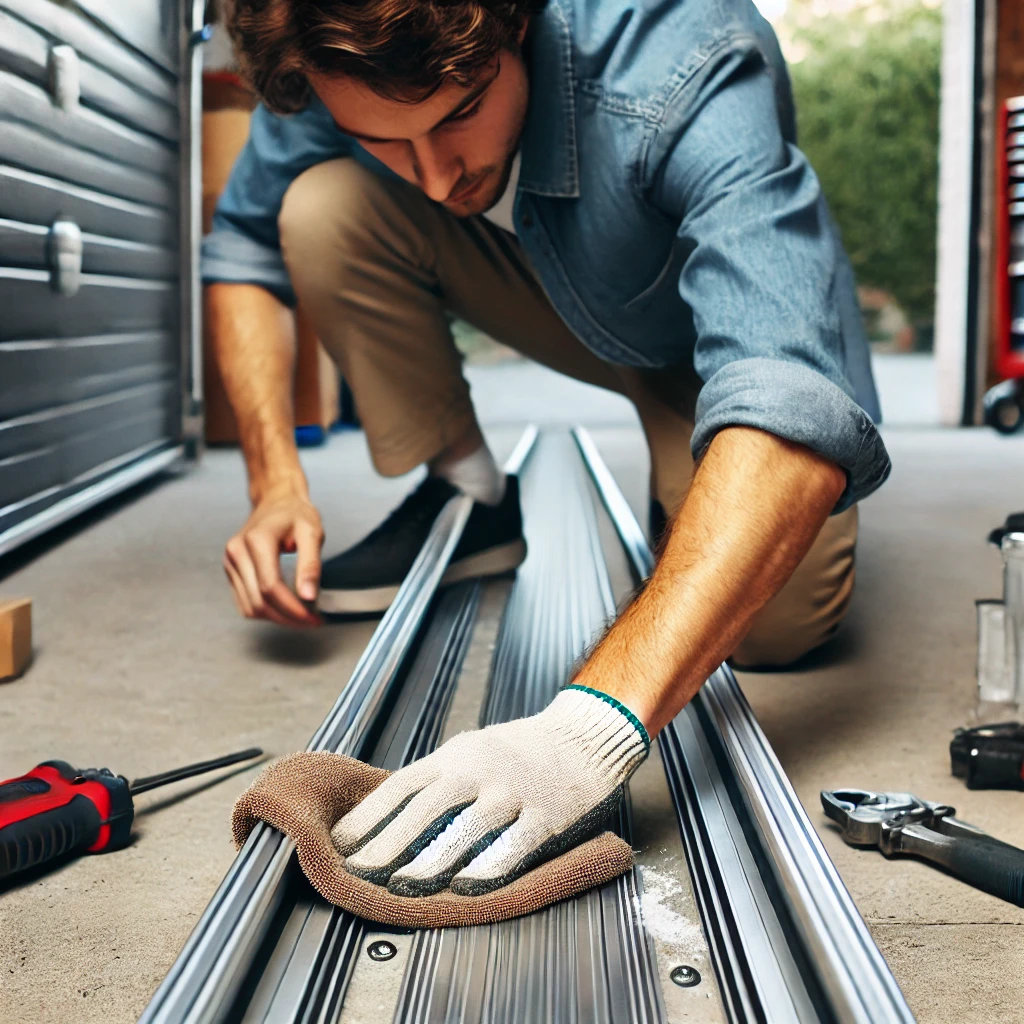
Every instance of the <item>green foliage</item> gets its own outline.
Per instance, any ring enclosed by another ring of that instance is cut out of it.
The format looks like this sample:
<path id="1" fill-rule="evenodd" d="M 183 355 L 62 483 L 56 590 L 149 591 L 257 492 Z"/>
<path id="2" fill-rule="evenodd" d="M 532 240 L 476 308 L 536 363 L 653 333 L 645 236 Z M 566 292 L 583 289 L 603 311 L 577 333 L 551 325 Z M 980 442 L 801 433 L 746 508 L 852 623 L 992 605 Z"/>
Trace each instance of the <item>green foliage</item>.
<path id="1" fill-rule="evenodd" d="M 940 11 L 911 0 L 887 0 L 840 14 L 816 15 L 805 1 L 798 0 L 777 28 L 788 54 L 798 117 L 799 143 L 816 170 L 843 237 L 860 284 L 889 291 L 914 323 L 924 324 L 933 318 L 936 251 L 938 134 L 942 21 Z"/>

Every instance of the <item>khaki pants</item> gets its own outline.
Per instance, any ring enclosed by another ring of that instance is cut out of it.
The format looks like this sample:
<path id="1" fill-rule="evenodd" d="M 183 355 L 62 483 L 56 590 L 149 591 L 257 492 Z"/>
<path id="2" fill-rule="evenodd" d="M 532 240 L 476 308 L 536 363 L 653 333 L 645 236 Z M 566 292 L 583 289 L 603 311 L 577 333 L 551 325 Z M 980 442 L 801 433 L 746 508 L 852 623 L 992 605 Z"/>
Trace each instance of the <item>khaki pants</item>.
<path id="1" fill-rule="evenodd" d="M 399 475 L 426 461 L 474 428 L 476 418 L 446 315 L 449 310 L 506 345 L 552 369 L 628 396 L 638 411 L 651 455 L 651 491 L 671 516 L 687 491 L 693 471 L 690 441 L 699 382 L 691 366 L 647 372 L 606 363 L 585 348 L 554 311 L 529 267 L 515 238 L 482 218 L 456 219 L 405 182 L 381 178 L 349 158 L 316 165 L 293 182 L 284 200 L 279 222 L 283 254 L 299 299 L 353 392 L 375 467 L 384 475 Z M 845 613 L 853 588 L 857 513 L 852 509 L 829 519 L 794 576 L 758 617 L 734 657 L 739 665 L 784 666 L 830 638 Z"/>

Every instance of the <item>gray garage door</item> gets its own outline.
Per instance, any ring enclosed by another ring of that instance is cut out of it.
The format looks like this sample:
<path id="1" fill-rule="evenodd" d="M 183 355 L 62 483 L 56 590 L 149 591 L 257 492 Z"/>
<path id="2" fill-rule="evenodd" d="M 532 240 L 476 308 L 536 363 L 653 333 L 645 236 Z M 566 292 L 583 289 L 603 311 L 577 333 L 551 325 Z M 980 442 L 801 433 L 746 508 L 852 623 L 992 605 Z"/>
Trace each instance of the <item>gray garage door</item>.
<path id="1" fill-rule="evenodd" d="M 195 425 L 199 382 L 193 379 L 196 334 L 194 262 L 195 227 L 189 183 L 194 181 L 192 92 L 196 77 L 191 57 L 180 58 L 194 8 L 184 0 L 78 0 L 77 4 L 47 0 L 0 0 L 0 554 L 180 457 Z"/>

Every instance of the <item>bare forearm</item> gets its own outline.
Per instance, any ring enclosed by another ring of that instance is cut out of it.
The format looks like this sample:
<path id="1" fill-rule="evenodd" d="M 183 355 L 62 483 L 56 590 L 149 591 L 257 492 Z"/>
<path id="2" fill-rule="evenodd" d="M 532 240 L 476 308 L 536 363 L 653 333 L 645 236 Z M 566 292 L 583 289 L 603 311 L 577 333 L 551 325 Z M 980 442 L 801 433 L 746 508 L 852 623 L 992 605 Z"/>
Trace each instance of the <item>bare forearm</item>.
<path id="1" fill-rule="evenodd" d="M 237 424 L 249 475 L 250 497 L 254 504 L 273 491 L 288 490 L 307 497 L 308 489 L 295 446 L 292 389 L 295 360 L 295 335 L 291 312 L 267 290 L 255 285 L 218 283 L 208 286 L 206 294 L 207 327 Z"/>
<path id="2" fill-rule="evenodd" d="M 672 527 L 662 555 L 646 588 L 614 625 L 575 680 L 616 697 L 638 714 L 653 736 L 692 698 L 707 677 L 740 644 L 757 612 L 780 590 L 809 549 L 845 487 L 845 474 L 839 467 L 807 449 L 753 428 L 735 427 L 721 431 L 710 445 Z"/>

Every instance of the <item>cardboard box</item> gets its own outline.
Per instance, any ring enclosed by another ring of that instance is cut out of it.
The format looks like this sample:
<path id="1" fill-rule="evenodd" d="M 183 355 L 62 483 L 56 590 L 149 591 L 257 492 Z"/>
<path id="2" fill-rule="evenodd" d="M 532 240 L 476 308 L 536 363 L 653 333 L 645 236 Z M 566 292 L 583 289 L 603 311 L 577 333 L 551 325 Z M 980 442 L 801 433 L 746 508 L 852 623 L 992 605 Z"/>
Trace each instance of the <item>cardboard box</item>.
<path id="1" fill-rule="evenodd" d="M 31 599 L 18 599 L 12 600 L 0 601 L 0 682 L 12 679 L 22 674 L 31 659 L 32 643 Z"/>
<path id="2" fill-rule="evenodd" d="M 227 182 L 236 159 L 247 141 L 251 114 L 248 109 L 228 108 L 227 109 L 205 110 L 202 116 L 202 213 L 204 234 L 210 230 L 215 205 Z"/>
<path id="3" fill-rule="evenodd" d="M 296 424 L 306 426 L 319 426 L 326 432 L 339 419 L 339 375 L 335 364 L 323 347 L 300 307 L 296 315 L 297 344 L 294 401 Z"/>

